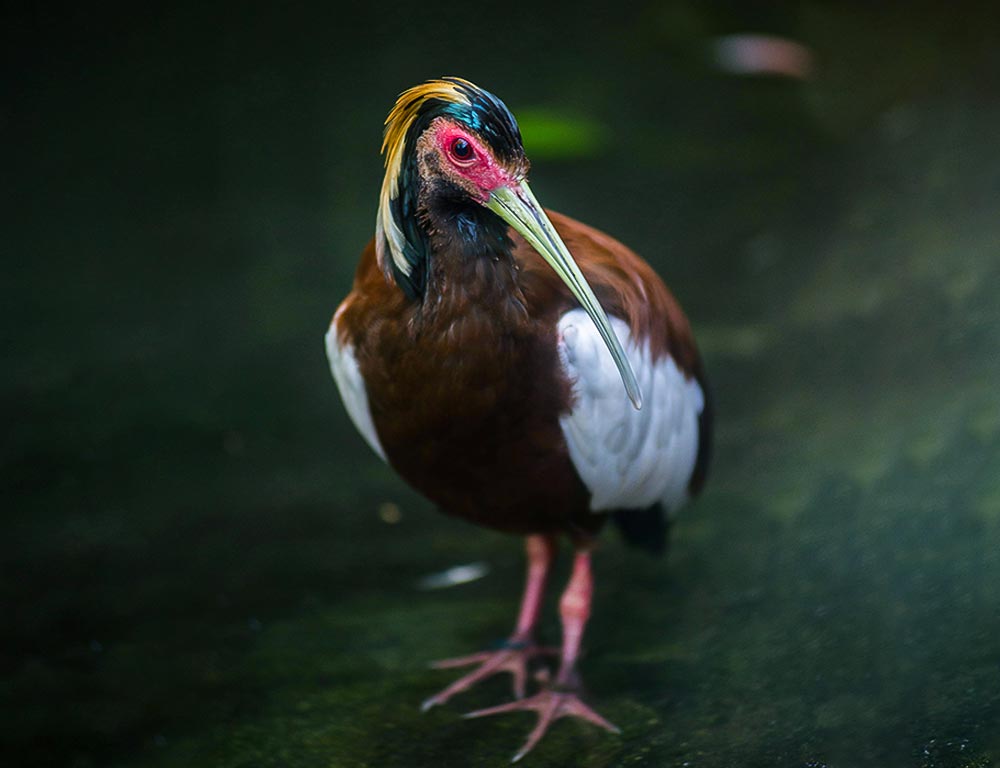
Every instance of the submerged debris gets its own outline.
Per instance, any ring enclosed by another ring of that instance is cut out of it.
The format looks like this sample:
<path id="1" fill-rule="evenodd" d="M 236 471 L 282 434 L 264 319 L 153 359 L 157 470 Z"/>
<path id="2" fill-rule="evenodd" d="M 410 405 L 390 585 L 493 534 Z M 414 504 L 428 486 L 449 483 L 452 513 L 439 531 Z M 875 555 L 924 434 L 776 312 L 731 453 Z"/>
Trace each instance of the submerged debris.
<path id="1" fill-rule="evenodd" d="M 393 525 L 399 523 L 402 518 L 402 512 L 400 507 L 396 504 L 392 502 L 384 502 L 378 506 L 378 516 L 384 523 Z"/>
<path id="2" fill-rule="evenodd" d="M 417 588 L 423 590 L 429 590 L 446 588 L 474 581 L 484 577 L 491 570 L 486 562 L 476 562 L 462 565 L 457 565 L 440 572 L 423 577 L 417 583 Z"/>
<path id="3" fill-rule="evenodd" d="M 753 34 L 735 34 L 716 38 L 712 45 L 716 65 L 723 71 L 741 75 L 776 75 L 805 80 L 811 76 L 813 68 L 813 57 L 809 49 L 800 43 L 777 36 Z"/>

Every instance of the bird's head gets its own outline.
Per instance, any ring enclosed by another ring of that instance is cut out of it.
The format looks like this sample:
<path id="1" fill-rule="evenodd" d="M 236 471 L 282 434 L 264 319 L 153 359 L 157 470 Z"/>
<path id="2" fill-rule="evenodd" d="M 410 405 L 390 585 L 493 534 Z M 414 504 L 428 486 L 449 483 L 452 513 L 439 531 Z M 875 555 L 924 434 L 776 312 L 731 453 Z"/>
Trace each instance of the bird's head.
<path id="1" fill-rule="evenodd" d="M 409 297 L 420 300 L 425 289 L 429 246 L 425 228 L 427 215 L 449 218 L 472 239 L 480 235 L 476 221 L 503 226 L 501 221 L 519 233 L 551 266 L 592 318 L 614 359 L 633 405 L 640 407 L 641 393 L 630 365 L 604 311 L 577 264 L 525 180 L 529 167 L 515 118 L 499 98 L 464 79 L 449 77 L 417 85 L 401 94 L 386 121 L 382 148 L 386 166 L 376 225 L 376 251 L 381 268 Z"/>

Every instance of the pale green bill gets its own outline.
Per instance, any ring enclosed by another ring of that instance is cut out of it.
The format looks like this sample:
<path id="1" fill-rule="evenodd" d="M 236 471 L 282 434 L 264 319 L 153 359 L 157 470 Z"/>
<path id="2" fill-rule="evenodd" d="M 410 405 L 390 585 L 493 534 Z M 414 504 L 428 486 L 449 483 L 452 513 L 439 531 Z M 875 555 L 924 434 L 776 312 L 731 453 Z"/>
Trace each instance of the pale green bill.
<path id="1" fill-rule="evenodd" d="M 627 394 L 636 409 L 641 409 L 642 395 L 636 378 L 620 342 L 611 326 L 607 316 L 568 249 L 531 191 L 525 180 L 515 187 L 502 186 L 494 189 L 486 205 L 524 237 L 555 271 L 577 299 L 593 321 L 609 350 L 621 376 Z"/>

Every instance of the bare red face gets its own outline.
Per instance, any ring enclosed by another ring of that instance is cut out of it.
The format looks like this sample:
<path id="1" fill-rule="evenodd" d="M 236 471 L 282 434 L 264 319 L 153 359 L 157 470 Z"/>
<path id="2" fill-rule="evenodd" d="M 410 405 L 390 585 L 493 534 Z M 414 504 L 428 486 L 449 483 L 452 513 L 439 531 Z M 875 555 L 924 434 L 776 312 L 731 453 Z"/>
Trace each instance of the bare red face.
<path id="1" fill-rule="evenodd" d="M 460 183 L 480 204 L 488 201 L 493 190 L 502 186 L 511 186 L 519 183 L 515 171 L 498 163 L 489 148 L 471 131 L 449 120 L 439 119 L 432 126 L 428 133 L 442 160 L 442 169 Z"/>

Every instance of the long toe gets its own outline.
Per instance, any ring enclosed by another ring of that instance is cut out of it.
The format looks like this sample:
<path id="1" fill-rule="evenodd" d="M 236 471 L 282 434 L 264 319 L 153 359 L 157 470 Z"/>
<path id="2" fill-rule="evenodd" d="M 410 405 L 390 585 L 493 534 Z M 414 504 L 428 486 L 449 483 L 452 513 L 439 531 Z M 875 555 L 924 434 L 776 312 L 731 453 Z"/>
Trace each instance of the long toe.
<path id="1" fill-rule="evenodd" d="M 561 692 L 546 690 L 526 699 L 475 711 L 465 715 L 466 718 L 475 718 L 521 711 L 533 711 L 537 713 L 538 719 L 526 742 L 511 761 L 518 762 L 536 746 L 553 722 L 563 717 L 575 717 L 583 719 L 616 734 L 621 732 L 618 728 L 581 701 L 575 693 Z"/>
<path id="2" fill-rule="evenodd" d="M 456 694 L 463 692 L 485 679 L 501 672 L 511 673 L 514 694 L 517 699 L 522 699 L 525 694 L 529 665 L 536 657 L 558 653 L 557 649 L 547 648 L 531 644 L 518 644 L 501 650 L 483 652 L 461 657 L 434 662 L 431 666 L 437 669 L 457 668 L 479 664 L 478 668 L 460 678 L 435 695 L 422 702 L 421 710 L 425 712 L 436 705 L 443 704 Z"/>

